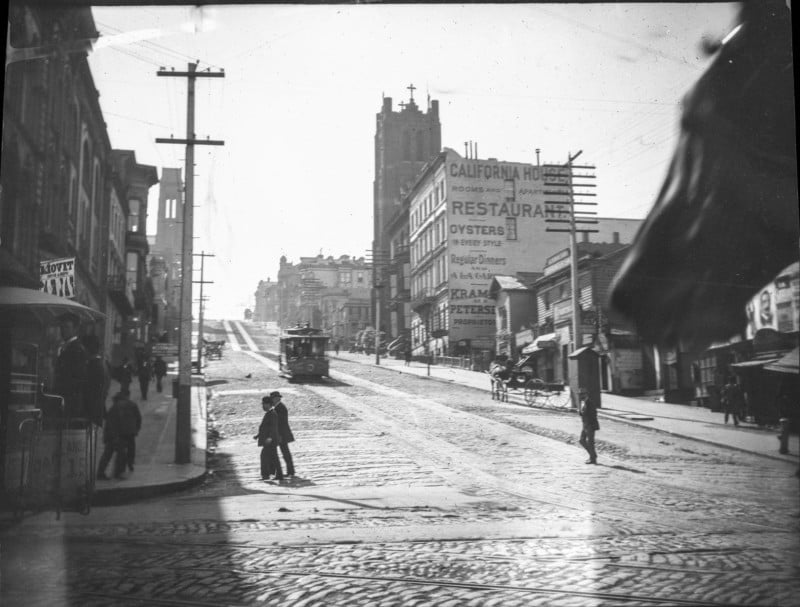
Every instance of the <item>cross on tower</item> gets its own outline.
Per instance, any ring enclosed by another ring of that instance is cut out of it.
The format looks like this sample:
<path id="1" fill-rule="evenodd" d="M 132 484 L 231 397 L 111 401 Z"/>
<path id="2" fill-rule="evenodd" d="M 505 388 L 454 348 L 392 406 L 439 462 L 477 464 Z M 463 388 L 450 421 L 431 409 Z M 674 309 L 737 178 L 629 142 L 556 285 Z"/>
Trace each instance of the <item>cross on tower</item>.
<path id="1" fill-rule="evenodd" d="M 406 89 L 410 90 L 410 99 L 413 103 L 414 98 L 413 97 L 413 93 L 415 89 L 416 91 L 416 87 L 414 87 L 413 83 Z"/>

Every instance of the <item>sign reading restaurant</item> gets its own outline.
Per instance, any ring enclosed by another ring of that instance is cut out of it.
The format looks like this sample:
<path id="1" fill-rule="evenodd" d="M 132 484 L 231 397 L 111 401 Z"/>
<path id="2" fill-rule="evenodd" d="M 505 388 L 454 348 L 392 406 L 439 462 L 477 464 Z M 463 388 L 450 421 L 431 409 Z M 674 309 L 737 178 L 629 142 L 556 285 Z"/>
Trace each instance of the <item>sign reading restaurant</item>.
<path id="1" fill-rule="evenodd" d="M 549 204 L 555 197 L 544 192 L 558 188 L 552 184 L 568 183 L 566 168 L 478 159 L 465 159 L 448 149 L 444 174 L 447 192 L 447 248 L 450 331 L 450 340 L 474 340 L 494 336 L 496 323 L 493 301 L 487 295 L 492 276 L 498 274 L 512 275 L 517 272 L 541 269 L 549 255 L 564 248 L 567 243 L 564 234 L 547 232 L 545 219 L 568 214 L 568 205 Z"/>
<path id="2" fill-rule="evenodd" d="M 61 297 L 72 298 L 75 296 L 75 257 L 70 258 L 54 259 L 40 262 L 40 273 L 41 291 Z"/>

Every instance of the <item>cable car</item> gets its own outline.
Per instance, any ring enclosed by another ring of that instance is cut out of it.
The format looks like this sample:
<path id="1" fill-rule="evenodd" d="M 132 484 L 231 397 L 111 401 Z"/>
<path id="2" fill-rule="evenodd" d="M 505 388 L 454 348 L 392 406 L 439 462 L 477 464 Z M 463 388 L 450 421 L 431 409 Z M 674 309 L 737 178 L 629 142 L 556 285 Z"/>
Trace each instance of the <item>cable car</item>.
<path id="1" fill-rule="evenodd" d="M 280 338 L 280 350 L 279 354 L 280 374 L 292 381 L 299 379 L 311 379 L 328 376 L 329 370 L 329 361 L 326 352 L 330 337 L 323 334 L 321 329 L 316 329 L 307 324 L 305 327 L 297 327 L 288 329 Z"/>

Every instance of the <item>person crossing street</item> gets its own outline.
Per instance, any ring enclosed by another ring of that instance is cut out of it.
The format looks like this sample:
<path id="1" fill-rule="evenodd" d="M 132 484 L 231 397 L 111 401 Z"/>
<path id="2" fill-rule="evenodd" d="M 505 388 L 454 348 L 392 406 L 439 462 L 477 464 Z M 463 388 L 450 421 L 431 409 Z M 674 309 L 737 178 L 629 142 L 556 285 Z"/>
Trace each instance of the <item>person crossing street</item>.
<path id="1" fill-rule="evenodd" d="M 582 388 L 579 391 L 580 406 L 579 410 L 582 420 L 582 430 L 579 442 L 589 454 L 589 459 L 584 463 L 589 464 L 597 464 L 597 455 L 595 447 L 595 432 L 599 429 L 599 425 L 597 413 L 597 407 L 589 397 L 588 392 Z"/>
<path id="2" fill-rule="evenodd" d="M 288 410 L 286 406 L 282 401 L 282 394 L 278 391 L 274 391 L 269 395 L 277 415 L 279 441 L 278 445 L 286 465 L 287 476 L 295 477 L 295 470 L 292 455 L 288 444 L 295 440 L 288 421 Z"/>

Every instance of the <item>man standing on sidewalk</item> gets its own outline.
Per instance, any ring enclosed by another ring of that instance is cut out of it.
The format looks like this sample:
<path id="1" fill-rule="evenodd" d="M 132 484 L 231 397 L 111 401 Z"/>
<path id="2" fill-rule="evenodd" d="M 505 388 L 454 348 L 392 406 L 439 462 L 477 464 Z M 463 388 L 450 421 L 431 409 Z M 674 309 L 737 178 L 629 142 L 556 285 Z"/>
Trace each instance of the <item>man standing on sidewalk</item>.
<path id="1" fill-rule="evenodd" d="M 156 378 L 156 388 L 158 393 L 161 393 L 163 388 L 162 381 L 167 372 L 167 367 L 166 363 L 161 356 L 157 356 L 153 365 L 154 369 L 154 373 Z"/>
<path id="2" fill-rule="evenodd" d="M 582 430 L 579 442 L 589 454 L 590 459 L 585 462 L 587 464 L 597 464 L 597 454 L 595 448 L 595 433 L 599 428 L 596 405 L 589 398 L 586 389 L 580 388 L 579 393 L 580 407 L 579 411 L 582 419 Z"/>
<path id="3" fill-rule="evenodd" d="M 64 414 L 66 418 L 77 417 L 86 417 L 85 404 L 84 402 L 87 372 L 88 355 L 78 336 L 80 321 L 79 316 L 69 312 L 59 316 L 60 330 L 63 342 L 58 351 L 58 355 L 55 364 L 55 381 L 54 391 L 64 399 Z"/>
<path id="4" fill-rule="evenodd" d="M 735 426 L 739 426 L 739 421 L 738 416 L 742 408 L 743 402 L 743 397 L 742 392 L 735 379 L 731 377 L 722 389 L 721 396 L 721 402 L 723 407 L 725 424 L 727 424 L 729 415 L 731 415 Z"/>

